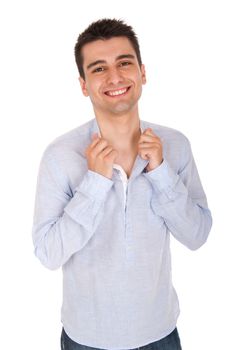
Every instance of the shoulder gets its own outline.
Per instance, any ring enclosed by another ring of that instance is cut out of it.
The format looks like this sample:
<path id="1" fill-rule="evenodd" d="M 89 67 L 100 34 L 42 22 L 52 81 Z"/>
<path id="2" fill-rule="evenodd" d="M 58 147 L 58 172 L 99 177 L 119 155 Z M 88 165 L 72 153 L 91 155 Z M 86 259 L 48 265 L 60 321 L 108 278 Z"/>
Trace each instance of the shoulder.
<path id="1" fill-rule="evenodd" d="M 43 157 L 47 158 L 47 159 L 55 157 L 56 158 L 64 158 L 70 156 L 74 153 L 80 157 L 84 157 L 85 148 L 86 148 L 89 142 L 89 137 L 93 122 L 93 118 L 85 123 L 62 134 L 58 136 L 49 143 L 45 149 L 43 153 Z"/>
<path id="2" fill-rule="evenodd" d="M 188 144 L 189 142 L 189 140 L 187 136 L 182 132 L 174 128 L 161 125 L 146 121 L 142 121 L 142 124 L 144 128 L 151 128 L 153 131 L 163 142 L 168 143 L 172 142 L 183 144 Z"/>

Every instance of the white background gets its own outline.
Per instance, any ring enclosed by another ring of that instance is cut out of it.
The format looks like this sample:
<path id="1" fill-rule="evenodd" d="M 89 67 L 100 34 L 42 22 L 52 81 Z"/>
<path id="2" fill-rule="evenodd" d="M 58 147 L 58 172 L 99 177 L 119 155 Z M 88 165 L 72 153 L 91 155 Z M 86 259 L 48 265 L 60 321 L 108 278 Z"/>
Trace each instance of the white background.
<path id="1" fill-rule="evenodd" d="M 114 17 L 123 19 L 134 28 L 139 38 L 142 56 L 147 72 L 147 80 L 140 103 L 140 118 L 145 120 L 175 128 L 183 132 L 190 140 L 193 152 L 214 220 L 213 227 L 207 243 L 197 251 L 192 252 L 178 242 L 172 239 L 173 281 L 180 300 L 181 314 L 178 321 L 178 328 L 184 350 L 232 349 L 231 332 L 232 295 L 231 280 L 231 176 L 231 130 L 229 125 L 232 114 L 231 100 L 232 94 L 232 50 L 231 46 L 232 22 L 231 2 L 223 0 L 145 1 L 70 1 L 48 0 L 10 1 L 1 2 L 0 15 L 0 32 L 1 136 L 1 186 L 0 289 L 1 349 L 58 350 L 61 329 L 60 312 L 62 297 L 62 270 L 50 271 L 43 267 L 34 255 L 31 234 L 36 180 L 39 162 L 45 147 L 56 137 L 86 122 L 94 117 L 90 101 L 81 94 L 73 51 L 77 37 L 92 21 L 105 17 Z"/>

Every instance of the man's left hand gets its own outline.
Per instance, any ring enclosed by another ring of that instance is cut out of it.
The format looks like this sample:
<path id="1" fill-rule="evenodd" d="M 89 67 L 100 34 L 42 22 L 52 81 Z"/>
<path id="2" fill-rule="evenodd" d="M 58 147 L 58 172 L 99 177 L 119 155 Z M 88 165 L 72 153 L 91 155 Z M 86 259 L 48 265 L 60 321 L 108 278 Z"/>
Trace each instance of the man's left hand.
<path id="1" fill-rule="evenodd" d="M 159 137 L 155 135 L 151 128 L 147 128 L 141 135 L 139 140 L 138 143 L 138 153 L 141 157 L 141 158 L 150 160 L 146 168 L 147 171 L 151 171 L 157 167 L 162 163 L 163 159 L 162 145 L 161 141 Z"/>

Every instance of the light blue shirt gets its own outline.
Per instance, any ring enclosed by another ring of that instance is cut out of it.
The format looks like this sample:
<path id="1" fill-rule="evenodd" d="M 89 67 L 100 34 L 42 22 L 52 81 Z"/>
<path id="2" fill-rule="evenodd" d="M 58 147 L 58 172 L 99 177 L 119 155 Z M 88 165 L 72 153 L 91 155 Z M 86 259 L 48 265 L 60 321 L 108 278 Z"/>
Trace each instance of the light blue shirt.
<path id="1" fill-rule="evenodd" d="M 211 216 L 193 157 L 188 139 L 179 131 L 149 122 L 140 120 L 141 131 L 150 127 L 163 143 L 163 161 L 160 166 L 148 172 L 143 171 L 149 162 L 137 155 L 130 177 L 126 179 L 124 170 L 114 166 L 112 179 L 88 169 L 85 150 L 92 141 L 91 135 L 96 132 L 100 134 L 98 123 L 95 118 L 59 137 L 49 144 L 43 154 L 39 169 L 35 202 L 33 229 L 33 239 L 36 255 L 45 267 L 54 270 L 62 266 L 63 274 L 63 291 L 62 322 L 66 332 L 75 342 L 92 347 L 115 350 L 137 348 L 162 338 L 172 332 L 176 325 L 180 310 L 177 295 L 172 283 L 170 244 L 170 233 L 180 242 L 193 251 L 206 242 L 212 223 Z"/>

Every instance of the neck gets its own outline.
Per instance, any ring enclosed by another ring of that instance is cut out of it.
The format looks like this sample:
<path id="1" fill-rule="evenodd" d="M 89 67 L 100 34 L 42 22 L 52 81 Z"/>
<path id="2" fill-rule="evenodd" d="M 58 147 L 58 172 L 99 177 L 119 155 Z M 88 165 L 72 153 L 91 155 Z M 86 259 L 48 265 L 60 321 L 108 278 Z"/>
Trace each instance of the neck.
<path id="1" fill-rule="evenodd" d="M 137 143 L 141 134 L 140 127 L 140 121 L 138 113 L 136 114 L 133 113 L 133 115 L 128 114 L 126 115 L 118 115 L 112 116 L 96 115 L 96 119 L 101 133 L 101 137 L 108 141 L 117 151 L 122 152 L 133 152 L 137 147 Z"/>

